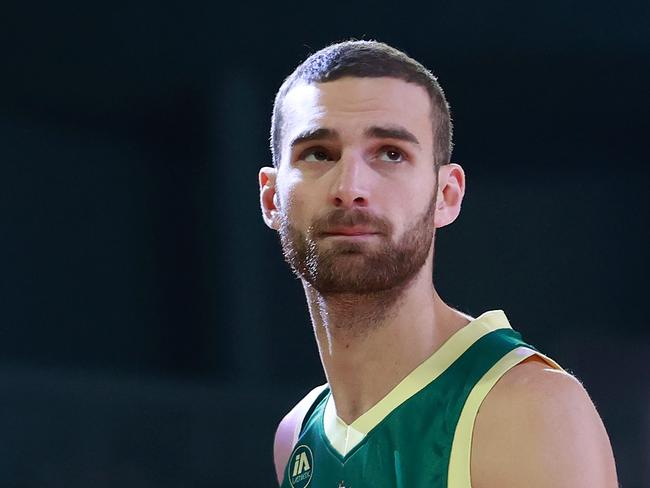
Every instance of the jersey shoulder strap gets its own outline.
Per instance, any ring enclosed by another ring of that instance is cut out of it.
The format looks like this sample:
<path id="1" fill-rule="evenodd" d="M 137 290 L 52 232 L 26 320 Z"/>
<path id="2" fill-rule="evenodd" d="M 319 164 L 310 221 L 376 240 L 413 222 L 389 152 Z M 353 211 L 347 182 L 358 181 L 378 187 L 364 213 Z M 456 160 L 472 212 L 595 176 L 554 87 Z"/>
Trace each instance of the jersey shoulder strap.
<path id="1" fill-rule="evenodd" d="M 303 431 L 308 420 L 310 419 L 318 405 L 320 404 L 330 391 L 329 385 L 325 384 L 309 393 L 315 395 L 311 397 L 311 400 L 309 404 L 309 408 L 305 411 L 300 423 L 300 427 L 297 431 L 296 441 L 299 438 Z M 314 393 L 318 390 L 317 394 Z"/>
<path id="2" fill-rule="evenodd" d="M 299 437 L 303 427 L 304 418 L 310 416 L 313 411 L 314 406 L 324 397 L 323 392 L 329 390 L 326 384 L 315 388 L 306 395 L 296 405 L 282 420 L 279 425 L 276 432 L 274 442 L 274 462 L 279 483 L 282 483 L 282 476 L 290 455 Z"/>

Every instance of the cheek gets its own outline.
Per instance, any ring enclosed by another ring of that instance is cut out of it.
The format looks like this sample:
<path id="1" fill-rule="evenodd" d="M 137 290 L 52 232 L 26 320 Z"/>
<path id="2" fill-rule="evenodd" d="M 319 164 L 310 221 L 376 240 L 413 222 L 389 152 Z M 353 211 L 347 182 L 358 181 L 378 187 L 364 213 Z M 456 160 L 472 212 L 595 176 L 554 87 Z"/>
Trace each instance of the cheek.
<path id="1" fill-rule="evenodd" d="M 283 173 L 279 182 L 279 189 L 281 193 L 282 201 L 287 207 L 287 214 L 303 221 L 322 212 L 326 203 L 326 197 L 324 194 L 324 188 L 321 181 L 317 179 L 313 179 L 296 168 L 289 167 Z"/>
<path id="2" fill-rule="evenodd" d="M 299 187 L 290 187 L 281 193 L 282 211 L 292 226 L 300 229 L 304 229 L 310 224 L 312 212 L 310 208 L 311 202 L 308 197 L 308 193 L 304 191 Z"/>
<path id="3" fill-rule="evenodd" d="M 296 208 L 300 206 L 299 201 L 299 191 L 300 185 L 291 171 L 288 171 L 281 166 L 277 179 L 277 194 L 279 197 L 280 210 L 287 215 L 293 215 Z"/>
<path id="4" fill-rule="evenodd" d="M 395 207 L 393 212 L 389 210 L 390 214 L 394 215 L 393 220 L 396 232 L 401 235 L 406 230 L 410 228 L 417 222 L 424 218 L 427 218 L 427 214 L 432 211 L 433 201 L 435 197 L 435 187 L 424 187 L 420 188 L 411 188 L 408 193 L 413 198 L 400 200 L 394 202 Z M 431 223 L 433 226 L 433 217 Z"/>

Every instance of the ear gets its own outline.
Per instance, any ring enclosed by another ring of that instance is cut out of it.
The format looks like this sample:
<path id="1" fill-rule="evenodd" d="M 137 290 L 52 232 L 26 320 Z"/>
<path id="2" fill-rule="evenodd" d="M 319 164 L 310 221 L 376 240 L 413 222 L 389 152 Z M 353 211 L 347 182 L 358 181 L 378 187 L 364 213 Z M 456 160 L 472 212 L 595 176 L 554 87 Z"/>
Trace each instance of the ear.
<path id="1" fill-rule="evenodd" d="M 465 191 L 465 173 L 461 166 L 457 164 L 452 163 L 441 166 L 438 172 L 438 189 L 435 215 L 434 220 L 435 228 L 441 228 L 455 221 L 459 214 L 461 209 L 461 205 Z"/>
<path id="2" fill-rule="evenodd" d="M 276 189 L 276 185 L 277 169 L 272 167 L 262 167 L 259 172 L 260 201 L 263 219 L 267 226 L 276 230 L 279 228 L 279 198 Z"/>

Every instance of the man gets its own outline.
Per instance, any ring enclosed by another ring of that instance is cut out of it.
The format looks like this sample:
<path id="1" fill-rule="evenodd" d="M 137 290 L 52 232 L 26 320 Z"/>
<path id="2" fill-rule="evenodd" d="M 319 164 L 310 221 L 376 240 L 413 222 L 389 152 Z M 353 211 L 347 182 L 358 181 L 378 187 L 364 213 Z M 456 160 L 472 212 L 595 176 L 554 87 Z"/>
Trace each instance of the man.
<path id="1" fill-rule="evenodd" d="M 262 168 L 259 175 L 262 212 L 266 224 L 279 232 L 285 258 L 303 284 L 327 382 L 300 401 L 279 424 L 273 449 L 278 480 L 282 487 L 350 488 L 417 487 L 492 488 L 515 487 L 616 488 L 615 466 L 608 437 L 597 412 L 581 384 L 552 361 L 521 340 L 501 311 L 490 311 L 474 319 L 446 305 L 436 292 L 432 279 L 435 230 L 453 222 L 459 214 L 465 189 L 464 169 L 450 162 L 452 125 L 444 93 L 430 72 L 400 51 L 378 42 L 352 41 L 329 46 L 309 57 L 285 81 L 275 99 L 271 136 L 274 167 Z"/>

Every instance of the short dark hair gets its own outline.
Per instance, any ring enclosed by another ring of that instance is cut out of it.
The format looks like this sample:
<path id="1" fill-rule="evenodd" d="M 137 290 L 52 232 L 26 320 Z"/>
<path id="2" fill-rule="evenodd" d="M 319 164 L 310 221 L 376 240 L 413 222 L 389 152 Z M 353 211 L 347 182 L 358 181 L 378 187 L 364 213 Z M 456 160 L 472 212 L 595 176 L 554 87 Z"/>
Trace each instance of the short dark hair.
<path id="1" fill-rule="evenodd" d="M 283 125 L 283 102 L 288 92 L 299 83 L 322 83 L 339 79 L 347 76 L 364 78 L 387 77 L 399 79 L 425 88 L 431 100 L 431 116 L 433 129 L 434 161 L 435 167 L 449 163 L 453 145 L 452 140 L 453 128 L 448 104 L 443 91 L 435 76 L 421 64 L 401 51 L 386 44 L 375 41 L 353 40 L 330 45 L 311 55 L 302 63 L 284 81 L 276 95 L 273 109 L 271 129 L 271 149 L 274 167 L 280 165 Z"/>

